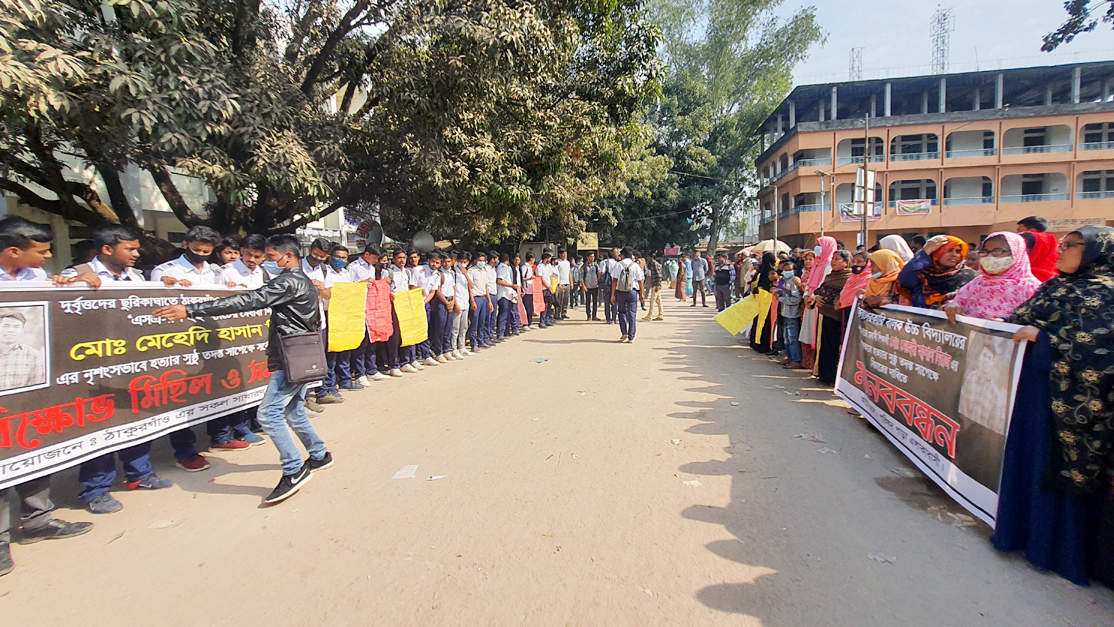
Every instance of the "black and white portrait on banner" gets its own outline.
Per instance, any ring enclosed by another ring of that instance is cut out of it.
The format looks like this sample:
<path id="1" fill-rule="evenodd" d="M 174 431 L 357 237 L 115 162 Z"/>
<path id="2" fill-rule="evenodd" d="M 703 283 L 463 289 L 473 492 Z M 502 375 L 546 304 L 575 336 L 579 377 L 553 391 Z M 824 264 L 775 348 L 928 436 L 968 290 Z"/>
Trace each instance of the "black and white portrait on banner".
<path id="1" fill-rule="evenodd" d="M 50 371 L 49 330 L 47 322 L 47 302 L 20 302 L 0 305 L 0 396 L 42 388 L 48 385 Z"/>

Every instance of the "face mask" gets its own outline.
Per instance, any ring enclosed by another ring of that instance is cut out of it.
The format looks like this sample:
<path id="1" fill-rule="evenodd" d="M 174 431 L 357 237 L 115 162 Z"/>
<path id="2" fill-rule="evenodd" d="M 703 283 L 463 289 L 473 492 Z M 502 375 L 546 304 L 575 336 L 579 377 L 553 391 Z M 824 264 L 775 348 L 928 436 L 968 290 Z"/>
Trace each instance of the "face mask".
<path id="1" fill-rule="evenodd" d="M 320 264 L 322 261 L 312 256 L 307 256 L 306 259 L 307 262 L 311 268 L 317 268 Z"/>
<path id="2" fill-rule="evenodd" d="M 871 277 L 876 279 L 881 278 L 882 278 L 883 274 L 882 272 L 876 272 L 871 274 Z"/>
<path id="3" fill-rule="evenodd" d="M 822 255 L 823 250 L 821 246 L 815 246 L 813 250 L 814 253 L 818 256 Z"/>
<path id="4" fill-rule="evenodd" d="M 207 259 L 207 256 L 202 256 L 187 248 L 184 252 L 184 255 L 189 262 L 194 265 L 200 264 Z"/>
<path id="5" fill-rule="evenodd" d="M 983 270 L 990 274 L 995 275 L 1001 274 L 1010 268 L 1014 263 L 1014 259 L 1012 256 L 999 258 L 987 256 L 980 259 L 980 264 Z"/>
<path id="6" fill-rule="evenodd" d="M 794 278 L 796 272 L 792 270 L 788 270 L 783 272 L 783 278 L 787 280 Z"/>
<path id="7" fill-rule="evenodd" d="M 264 261 L 261 265 L 266 272 L 271 275 L 276 275 L 282 272 L 282 270 L 275 261 Z"/>
<path id="8" fill-rule="evenodd" d="M 339 271 L 345 268 L 347 264 L 345 260 L 335 257 L 330 259 L 330 264 L 335 270 Z"/>
<path id="9" fill-rule="evenodd" d="M 865 266 L 851 266 L 852 273 L 856 275 L 860 274 L 865 270 Z"/>

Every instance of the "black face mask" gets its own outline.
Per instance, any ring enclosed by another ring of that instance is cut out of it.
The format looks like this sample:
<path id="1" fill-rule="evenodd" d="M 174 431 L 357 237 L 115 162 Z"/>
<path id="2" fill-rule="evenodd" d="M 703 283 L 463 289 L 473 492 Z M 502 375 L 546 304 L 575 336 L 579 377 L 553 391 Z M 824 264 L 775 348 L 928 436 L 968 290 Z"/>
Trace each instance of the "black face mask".
<path id="1" fill-rule="evenodd" d="M 189 262 L 194 265 L 198 265 L 205 261 L 209 257 L 198 254 L 188 248 L 184 250 L 184 255 Z"/>
<path id="2" fill-rule="evenodd" d="M 321 264 L 321 260 L 314 257 L 311 255 L 306 257 L 307 262 L 311 268 L 317 268 Z"/>
<path id="3" fill-rule="evenodd" d="M 851 269 L 853 274 L 857 275 L 862 273 L 865 269 L 865 266 L 852 266 Z"/>

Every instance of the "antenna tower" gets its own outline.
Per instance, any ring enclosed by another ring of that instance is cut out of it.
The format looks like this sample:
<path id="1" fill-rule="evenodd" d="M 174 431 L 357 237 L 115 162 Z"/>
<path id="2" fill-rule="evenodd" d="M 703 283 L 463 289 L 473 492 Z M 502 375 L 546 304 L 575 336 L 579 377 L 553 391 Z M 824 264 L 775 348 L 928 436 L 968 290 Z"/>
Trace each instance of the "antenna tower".
<path id="1" fill-rule="evenodd" d="M 933 52 L 933 58 L 932 65 L 934 74 L 948 74 L 949 59 L 950 55 L 949 48 L 949 37 L 954 28 L 953 10 L 949 8 L 945 9 L 938 6 L 930 24 Z"/>
<path id="2" fill-rule="evenodd" d="M 849 81 L 857 81 L 862 80 L 862 59 L 863 47 L 855 47 L 850 50 L 849 59 Z"/>

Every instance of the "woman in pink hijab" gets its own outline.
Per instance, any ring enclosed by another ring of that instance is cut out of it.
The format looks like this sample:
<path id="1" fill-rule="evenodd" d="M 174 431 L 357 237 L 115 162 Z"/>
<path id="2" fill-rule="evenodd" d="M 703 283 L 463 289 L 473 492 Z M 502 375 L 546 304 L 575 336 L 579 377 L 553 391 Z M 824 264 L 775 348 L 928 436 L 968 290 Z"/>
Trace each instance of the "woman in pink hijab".
<path id="1" fill-rule="evenodd" d="M 838 241 L 831 237 L 823 236 L 817 239 L 817 244 L 813 251 L 814 257 L 812 266 L 803 278 L 805 282 L 804 289 L 804 301 L 807 305 L 802 317 L 802 325 L 799 339 L 802 350 L 802 367 L 806 369 L 812 369 L 815 363 L 816 346 L 819 317 L 818 311 L 811 299 L 816 289 L 820 286 L 830 270 L 830 263 L 838 247 Z"/>
<path id="2" fill-rule="evenodd" d="M 1025 242 L 1021 236 L 1013 232 L 1002 231 L 990 235 L 978 249 L 979 263 L 979 275 L 958 290 L 954 299 L 944 309 L 950 321 L 955 322 L 957 314 L 986 319 L 1006 319 L 1020 305 L 1029 299 L 1041 284 L 1032 272 Z"/>

